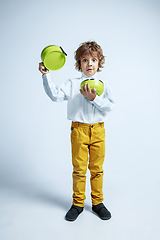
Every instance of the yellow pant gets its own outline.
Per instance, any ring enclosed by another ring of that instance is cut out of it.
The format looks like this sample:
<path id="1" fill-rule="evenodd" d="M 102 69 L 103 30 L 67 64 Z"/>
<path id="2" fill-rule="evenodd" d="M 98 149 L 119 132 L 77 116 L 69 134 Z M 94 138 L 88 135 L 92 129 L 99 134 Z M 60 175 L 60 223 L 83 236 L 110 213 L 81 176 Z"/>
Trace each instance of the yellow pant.
<path id="1" fill-rule="evenodd" d="M 88 124 L 80 123 L 76 122 L 72 122 L 71 131 L 71 139 L 72 153 L 73 175 L 73 204 L 82 207 L 84 206 L 84 200 L 86 199 L 85 192 L 86 179 L 87 165 L 89 169 L 91 176 L 90 180 L 91 184 L 91 191 L 92 205 L 97 205 L 103 201 L 103 194 L 102 190 L 103 184 L 103 170 L 102 166 L 104 161 L 105 153 L 105 134 L 104 123 Z M 88 163 L 88 155 L 89 157 L 89 166 Z"/>

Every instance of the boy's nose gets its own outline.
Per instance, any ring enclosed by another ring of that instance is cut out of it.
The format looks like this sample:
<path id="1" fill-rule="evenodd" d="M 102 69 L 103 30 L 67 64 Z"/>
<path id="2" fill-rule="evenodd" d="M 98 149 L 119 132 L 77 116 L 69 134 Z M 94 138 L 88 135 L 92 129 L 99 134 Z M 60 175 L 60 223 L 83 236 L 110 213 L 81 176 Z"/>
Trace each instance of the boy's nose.
<path id="1" fill-rule="evenodd" d="M 88 62 L 89 67 L 91 64 L 92 66 L 92 61 L 90 59 Z"/>

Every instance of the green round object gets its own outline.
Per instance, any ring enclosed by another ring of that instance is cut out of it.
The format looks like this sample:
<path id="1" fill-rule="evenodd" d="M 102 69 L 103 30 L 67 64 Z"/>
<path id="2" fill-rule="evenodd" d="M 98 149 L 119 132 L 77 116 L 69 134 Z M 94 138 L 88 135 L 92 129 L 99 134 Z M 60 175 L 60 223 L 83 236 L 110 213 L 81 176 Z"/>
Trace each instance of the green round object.
<path id="1" fill-rule="evenodd" d="M 85 82 L 86 84 L 89 83 L 89 85 L 92 92 L 94 87 L 96 90 L 96 94 L 99 96 L 103 93 L 104 89 L 104 84 L 101 80 L 95 79 L 89 79 L 87 80 L 83 80 L 85 81 L 81 82 L 81 87 L 83 84 L 83 89 L 85 90 L 84 86 L 85 88 Z"/>
<path id="2" fill-rule="evenodd" d="M 66 55 L 67 55 L 63 50 L 62 48 L 55 45 L 50 45 L 46 47 L 42 50 L 41 54 L 41 58 L 45 67 L 49 70 L 55 71 L 61 69 L 64 65 L 66 61 Z"/>

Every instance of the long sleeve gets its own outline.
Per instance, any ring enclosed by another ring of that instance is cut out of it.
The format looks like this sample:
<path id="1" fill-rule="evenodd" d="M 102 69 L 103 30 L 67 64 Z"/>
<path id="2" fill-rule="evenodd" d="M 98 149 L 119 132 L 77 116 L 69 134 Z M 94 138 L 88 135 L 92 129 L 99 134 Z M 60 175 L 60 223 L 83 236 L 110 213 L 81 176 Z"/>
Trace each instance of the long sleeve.
<path id="1" fill-rule="evenodd" d="M 58 102 L 66 100 L 70 97 L 71 82 L 69 80 L 64 83 L 60 86 L 55 85 L 54 81 L 53 83 L 52 81 L 49 72 L 48 74 L 42 75 L 43 81 L 43 85 L 46 93 L 50 98 L 53 101 Z"/>
<path id="2" fill-rule="evenodd" d="M 103 97 L 100 97 L 96 95 L 96 98 L 92 101 L 91 102 L 93 105 L 97 107 L 100 111 L 105 112 L 110 112 L 115 106 L 115 102 L 113 94 L 111 88 L 107 82 L 106 81 L 105 86 Z"/>

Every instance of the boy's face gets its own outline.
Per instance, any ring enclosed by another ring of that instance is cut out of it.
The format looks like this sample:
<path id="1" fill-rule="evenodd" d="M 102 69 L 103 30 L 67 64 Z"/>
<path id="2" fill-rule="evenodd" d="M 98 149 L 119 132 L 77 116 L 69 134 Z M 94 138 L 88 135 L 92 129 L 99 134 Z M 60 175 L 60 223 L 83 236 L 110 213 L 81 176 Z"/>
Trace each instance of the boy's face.
<path id="1" fill-rule="evenodd" d="M 82 56 L 80 60 L 81 66 L 81 70 L 82 68 L 83 73 L 89 77 L 91 77 L 97 72 L 99 64 L 99 60 L 97 56 L 97 54 L 89 55 L 91 54 L 86 54 L 82 55 Z"/>

